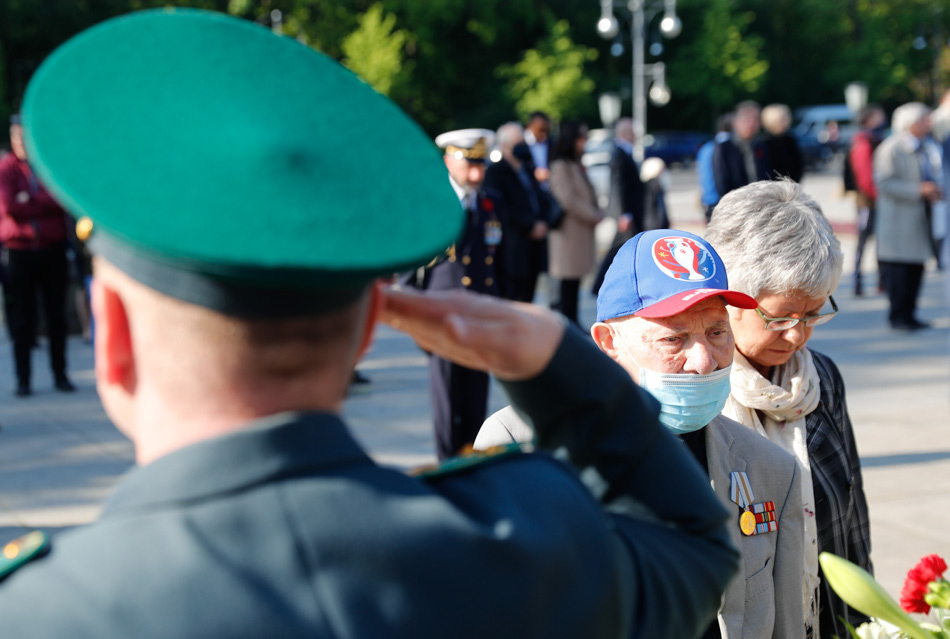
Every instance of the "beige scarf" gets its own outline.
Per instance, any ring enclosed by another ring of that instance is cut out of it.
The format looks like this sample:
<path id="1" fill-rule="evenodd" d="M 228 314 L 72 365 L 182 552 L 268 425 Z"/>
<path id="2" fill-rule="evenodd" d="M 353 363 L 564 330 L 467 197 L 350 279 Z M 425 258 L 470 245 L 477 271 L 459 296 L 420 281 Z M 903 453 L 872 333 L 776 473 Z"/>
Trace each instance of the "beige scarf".
<path id="1" fill-rule="evenodd" d="M 730 377 L 731 394 L 723 411 L 724 415 L 757 431 L 792 454 L 798 463 L 801 479 L 802 499 L 804 511 L 804 560 L 803 598 L 806 628 L 813 628 L 814 636 L 818 636 L 818 561 L 814 490 L 806 442 L 806 428 L 805 417 L 817 408 L 820 397 L 820 381 L 810 351 L 804 349 L 794 353 L 786 364 L 774 368 L 771 382 L 763 376 L 736 350 Z M 757 411 L 764 415 L 764 422 Z"/>

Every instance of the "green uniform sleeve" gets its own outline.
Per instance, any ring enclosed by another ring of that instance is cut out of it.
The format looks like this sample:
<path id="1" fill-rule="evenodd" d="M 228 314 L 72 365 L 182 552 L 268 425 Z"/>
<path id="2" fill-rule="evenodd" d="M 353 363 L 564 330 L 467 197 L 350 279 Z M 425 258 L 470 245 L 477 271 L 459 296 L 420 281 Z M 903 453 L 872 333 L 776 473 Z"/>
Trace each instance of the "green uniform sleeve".
<path id="1" fill-rule="evenodd" d="M 709 485 L 707 477 L 682 443 L 657 422 L 657 403 L 633 383 L 626 371 L 604 355 L 578 330 L 570 327 L 549 366 L 533 380 L 504 383 L 517 409 L 527 415 L 535 430 L 537 445 L 574 467 L 586 486 L 608 511 L 625 550 L 622 555 L 629 563 L 630 636 L 679 639 L 698 636 L 715 616 L 722 594 L 738 565 L 738 553 L 730 544 L 726 523 L 728 515 Z"/>

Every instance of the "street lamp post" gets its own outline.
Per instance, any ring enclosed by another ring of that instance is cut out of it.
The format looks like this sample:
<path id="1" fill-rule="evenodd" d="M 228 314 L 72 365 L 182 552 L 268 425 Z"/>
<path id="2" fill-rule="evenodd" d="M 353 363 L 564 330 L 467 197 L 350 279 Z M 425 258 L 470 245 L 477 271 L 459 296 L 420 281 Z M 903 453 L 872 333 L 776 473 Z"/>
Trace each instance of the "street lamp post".
<path id="1" fill-rule="evenodd" d="M 635 135 L 634 156 L 638 162 L 642 162 L 644 155 L 643 139 L 646 133 L 646 75 L 651 74 L 653 79 L 649 94 L 652 101 L 661 106 L 669 102 L 670 92 L 665 80 L 665 65 L 661 63 L 646 64 L 644 59 L 645 35 L 645 26 L 663 9 L 664 15 L 660 23 L 660 33 L 671 39 L 681 33 L 682 25 L 676 14 L 676 0 L 629 0 L 627 7 L 631 13 L 632 83 L 632 111 L 633 127 Z M 615 4 L 615 0 L 601 0 L 602 15 L 597 25 L 598 32 L 604 39 L 613 39 L 619 32 L 619 24 L 613 12 L 614 7 L 623 5 Z"/>

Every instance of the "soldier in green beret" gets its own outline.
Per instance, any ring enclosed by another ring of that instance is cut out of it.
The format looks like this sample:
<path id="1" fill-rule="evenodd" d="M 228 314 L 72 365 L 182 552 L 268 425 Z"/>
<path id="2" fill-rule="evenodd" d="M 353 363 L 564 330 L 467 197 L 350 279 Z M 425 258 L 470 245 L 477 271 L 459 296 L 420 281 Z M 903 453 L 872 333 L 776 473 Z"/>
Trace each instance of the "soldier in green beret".
<path id="1" fill-rule="evenodd" d="M 738 560 L 725 527 L 726 515 L 694 460 L 656 421 L 657 406 L 579 332 L 548 311 L 465 292 L 419 294 L 387 291 L 373 284 L 375 277 L 428 263 L 459 236 L 463 214 L 434 145 L 401 111 L 337 63 L 257 25 L 218 14 L 181 10 L 144 12 L 114 19 L 81 34 L 52 54 L 31 79 L 23 110 L 27 146 L 38 174 L 70 211 L 93 224 L 96 383 L 108 415 L 135 444 L 138 467 L 121 481 L 96 524 L 62 534 L 51 549 L 42 531 L 4 545 L 0 556 L 0 633 L 4 638 L 297 637 L 695 637 L 713 616 Z M 351 374 L 379 319 L 405 331 L 431 353 L 497 375 L 538 433 L 536 454 L 513 448 L 450 462 L 415 476 L 378 466 L 353 438 L 339 415 Z M 386 177 L 367 189 L 366 172 Z"/>

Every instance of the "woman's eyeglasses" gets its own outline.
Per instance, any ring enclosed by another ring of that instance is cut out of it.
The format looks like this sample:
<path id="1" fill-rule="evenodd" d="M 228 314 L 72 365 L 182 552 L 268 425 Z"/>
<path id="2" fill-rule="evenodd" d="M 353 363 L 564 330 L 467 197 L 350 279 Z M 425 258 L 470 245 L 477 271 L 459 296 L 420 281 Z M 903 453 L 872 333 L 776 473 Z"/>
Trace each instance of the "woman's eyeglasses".
<path id="1" fill-rule="evenodd" d="M 766 330 L 775 331 L 782 331 L 790 329 L 794 327 L 800 322 L 804 322 L 806 327 L 814 327 L 825 323 L 831 320 L 838 312 L 838 308 L 832 296 L 828 296 L 833 310 L 830 312 L 811 316 L 803 318 L 775 318 L 767 316 L 758 308 L 755 309 L 758 314 L 766 323 Z"/>

